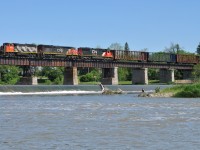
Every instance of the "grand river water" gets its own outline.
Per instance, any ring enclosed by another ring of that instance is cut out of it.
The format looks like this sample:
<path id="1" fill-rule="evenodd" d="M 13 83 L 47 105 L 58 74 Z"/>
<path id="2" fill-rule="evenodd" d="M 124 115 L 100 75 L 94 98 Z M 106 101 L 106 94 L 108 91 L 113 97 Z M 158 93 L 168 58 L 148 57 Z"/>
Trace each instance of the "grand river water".
<path id="1" fill-rule="evenodd" d="M 46 95 L 0 95 L 0 150 L 72 150 L 76 149 L 85 150 L 102 150 L 106 149 L 111 150 L 167 150 L 171 149 L 178 150 L 200 150 L 200 99 L 172 98 L 140 98 L 134 93 L 129 94 L 115 95 L 103 95 L 99 94 L 85 95 L 68 95 L 64 94 Z"/>

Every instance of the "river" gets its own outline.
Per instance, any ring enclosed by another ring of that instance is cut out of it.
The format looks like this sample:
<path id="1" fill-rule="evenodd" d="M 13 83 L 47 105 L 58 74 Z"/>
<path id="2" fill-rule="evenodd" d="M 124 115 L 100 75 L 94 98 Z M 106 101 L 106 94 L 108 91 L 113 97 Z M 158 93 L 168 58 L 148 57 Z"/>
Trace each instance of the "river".
<path id="1" fill-rule="evenodd" d="M 137 97 L 137 94 L 133 93 L 118 95 L 84 94 L 75 94 L 71 95 L 65 94 L 31 94 L 25 95 L 21 94 L 7 95 L 0 95 L 0 150 L 72 150 L 76 149 L 85 150 L 133 150 L 167 150 L 171 149 L 182 150 L 199 150 L 200 148 L 200 99 L 172 98 L 147 98 Z"/>

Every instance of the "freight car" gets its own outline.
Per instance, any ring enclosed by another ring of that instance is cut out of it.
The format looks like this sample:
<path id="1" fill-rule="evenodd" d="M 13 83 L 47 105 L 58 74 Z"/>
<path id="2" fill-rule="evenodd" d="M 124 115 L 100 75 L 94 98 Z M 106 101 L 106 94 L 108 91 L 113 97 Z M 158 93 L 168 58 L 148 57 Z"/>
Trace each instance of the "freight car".
<path id="1" fill-rule="evenodd" d="M 147 52 L 133 51 L 116 50 L 115 50 L 112 50 L 112 52 L 114 55 L 114 60 L 118 60 L 129 61 L 135 61 L 144 62 L 148 60 L 148 54 Z"/>
<path id="2" fill-rule="evenodd" d="M 199 56 L 198 56 L 194 54 L 177 54 L 177 63 L 185 63 L 183 64 L 188 63 L 186 64 L 190 63 L 195 64 L 199 63 Z"/>
<path id="3" fill-rule="evenodd" d="M 149 52 L 148 55 L 148 62 L 161 62 L 172 63 L 176 63 L 176 54 L 169 53 L 159 52 Z"/>

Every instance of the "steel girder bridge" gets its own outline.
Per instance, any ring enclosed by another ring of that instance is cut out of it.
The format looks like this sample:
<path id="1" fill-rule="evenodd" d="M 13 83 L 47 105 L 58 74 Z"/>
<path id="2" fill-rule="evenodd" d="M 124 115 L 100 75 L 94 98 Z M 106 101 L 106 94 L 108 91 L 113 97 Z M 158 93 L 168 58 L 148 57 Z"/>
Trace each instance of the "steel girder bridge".
<path id="1" fill-rule="evenodd" d="M 188 70 L 192 70 L 194 65 L 195 64 L 181 64 L 163 63 L 159 62 L 155 63 L 151 62 L 135 62 L 125 61 L 127 62 L 108 60 L 94 60 L 90 59 L 86 60 L 74 59 L 67 59 L 59 58 L 61 59 L 56 58 L 46 59 L 33 58 L 21 57 L 2 57 L 4 56 L 0 57 L 0 65 L 6 65 L 25 66 L 31 66 L 33 67 L 38 66 L 42 66 L 61 67 L 86 67 L 105 68 L 123 67 L 134 68 L 148 68 L 167 69 L 173 69 Z"/>

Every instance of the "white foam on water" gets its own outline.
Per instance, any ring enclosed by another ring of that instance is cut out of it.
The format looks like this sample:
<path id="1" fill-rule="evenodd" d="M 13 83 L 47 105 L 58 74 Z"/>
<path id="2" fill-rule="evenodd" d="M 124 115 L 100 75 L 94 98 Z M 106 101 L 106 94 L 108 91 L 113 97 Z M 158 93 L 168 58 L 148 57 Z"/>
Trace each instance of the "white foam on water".
<path id="1" fill-rule="evenodd" d="M 99 91 L 48 91 L 46 92 L 29 92 L 25 93 L 21 92 L 0 92 L 0 95 L 66 95 L 64 94 L 68 95 L 75 94 L 75 95 L 82 94 L 100 94 L 103 92 Z"/>

